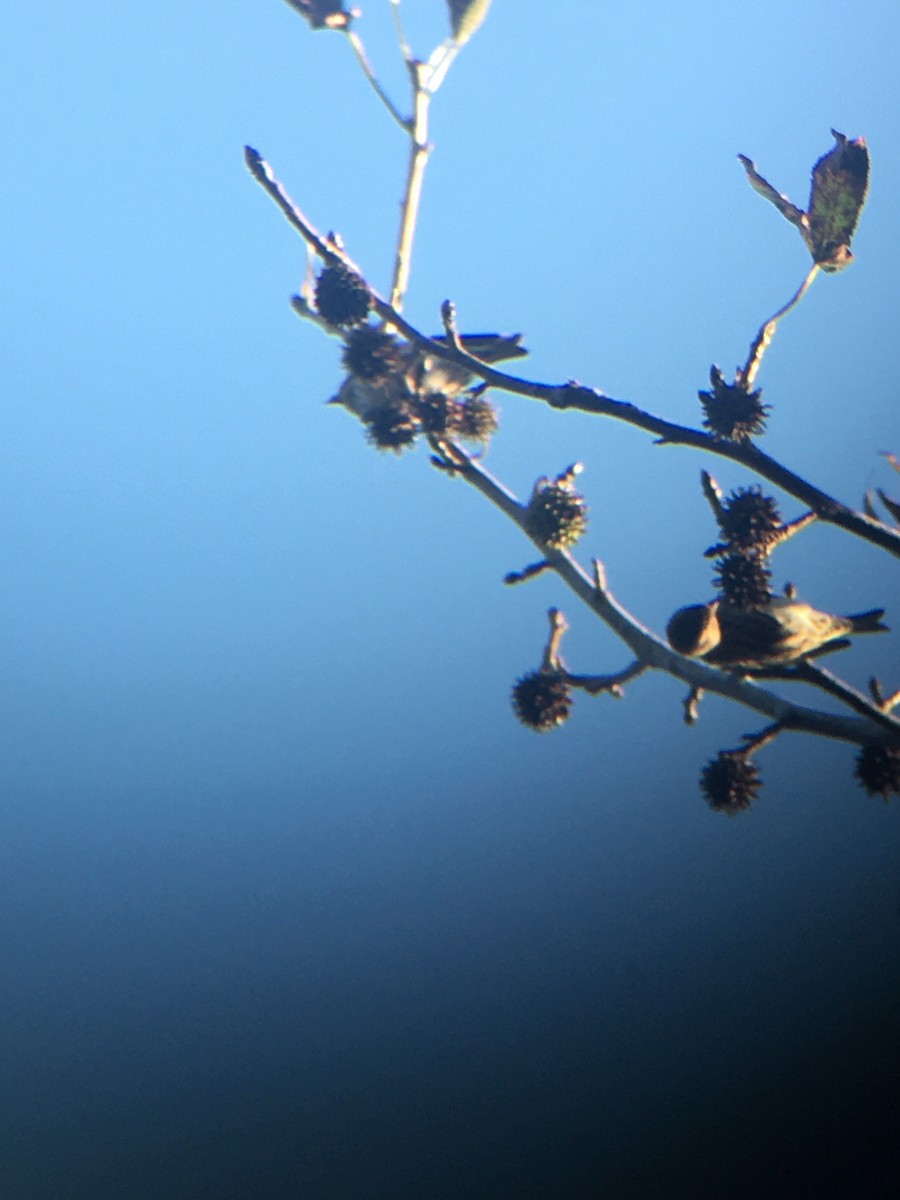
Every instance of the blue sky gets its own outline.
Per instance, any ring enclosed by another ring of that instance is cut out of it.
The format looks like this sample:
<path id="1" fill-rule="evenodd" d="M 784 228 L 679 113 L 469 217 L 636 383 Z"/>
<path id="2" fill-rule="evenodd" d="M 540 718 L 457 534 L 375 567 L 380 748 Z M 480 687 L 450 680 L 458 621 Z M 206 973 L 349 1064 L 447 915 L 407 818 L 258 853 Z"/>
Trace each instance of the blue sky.
<path id="1" fill-rule="evenodd" d="M 338 348 L 288 309 L 305 265 L 301 244 L 242 166 L 242 145 L 256 145 L 319 227 L 338 230 L 375 285 L 387 290 L 406 149 L 336 34 L 312 34 L 284 2 L 64 6 L 54 2 L 10 16 L 0 100 L 7 115 L 0 340 L 4 353 L 2 750 L 5 1027 L 10 1033 L 0 1175 L 10 1196 L 155 1195 L 453 1196 L 469 1194 L 582 1196 L 579 1172 L 603 1172 L 639 1197 L 656 1169 L 689 1188 L 695 1159 L 716 1131 L 713 1178 L 753 1171 L 760 1110 L 773 1112 L 801 1152 L 841 1125 L 845 1105 L 891 1101 L 900 875 L 897 813 L 855 787 L 850 748 L 786 738 L 759 759 L 767 785 L 752 813 L 730 823 L 708 812 L 695 787 L 702 762 L 760 724 L 711 696 L 694 730 L 681 723 L 682 686 L 664 677 L 637 681 L 621 701 L 581 699 L 568 726 L 545 739 L 527 734 L 508 711 L 512 680 L 539 661 L 549 605 L 561 604 L 573 626 L 564 649 L 574 671 L 612 671 L 627 654 L 550 576 L 515 590 L 499 582 L 534 552 L 476 493 L 430 469 L 426 455 L 378 456 L 349 416 L 323 404 L 340 382 Z M 869 139 L 873 181 L 848 272 L 820 280 L 778 330 L 759 379 L 774 410 L 763 448 L 851 504 L 873 485 L 900 490 L 878 451 L 900 450 L 896 413 L 900 147 L 895 5 L 821 3 L 556 5 L 498 0 L 433 104 L 433 142 L 406 314 L 436 331 L 442 299 L 455 299 L 463 329 L 521 330 L 531 351 L 522 372 L 548 382 L 574 377 L 672 419 L 695 425 L 711 362 L 731 373 L 757 330 L 806 274 L 808 256 L 794 230 L 746 186 L 738 152 L 801 205 L 832 128 Z M 676 607 L 712 594 L 705 550 L 716 535 L 697 480 L 705 465 L 727 490 L 755 481 L 736 466 L 653 443 L 639 431 L 507 396 L 486 465 L 518 494 L 579 459 L 592 518 L 582 557 L 602 557 L 618 599 L 657 631 Z M 894 562 L 832 529 L 814 528 L 775 557 L 775 574 L 821 608 L 850 611 L 895 603 Z M 386 3 L 368 0 L 360 28 L 384 84 L 406 105 Z M 833 663 L 859 686 L 875 671 L 897 686 L 896 642 L 871 638 Z M 443 3 L 405 0 L 409 31 L 423 56 L 446 33 Z M 709 1123 L 726 1099 L 737 1116 L 727 1134 Z"/>

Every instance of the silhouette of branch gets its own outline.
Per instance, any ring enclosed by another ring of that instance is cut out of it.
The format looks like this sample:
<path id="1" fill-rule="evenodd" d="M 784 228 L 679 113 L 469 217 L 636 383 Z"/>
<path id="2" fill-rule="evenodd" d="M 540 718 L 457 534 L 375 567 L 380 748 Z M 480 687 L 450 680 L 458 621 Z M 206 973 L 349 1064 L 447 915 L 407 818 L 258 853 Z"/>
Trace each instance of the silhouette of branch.
<path id="1" fill-rule="evenodd" d="M 602 619 L 628 645 L 641 669 L 659 669 L 687 683 L 693 692 L 714 692 L 763 714 L 783 728 L 812 733 L 862 745 L 884 742 L 884 729 L 891 731 L 900 745 L 900 724 L 876 709 L 861 696 L 863 717 L 836 715 L 792 703 L 740 675 L 717 669 L 697 659 L 681 656 L 644 626 L 614 599 L 606 583 L 603 565 L 596 561 L 593 580 L 568 552 L 550 549 L 532 535 L 527 520 L 527 508 L 457 444 L 448 442 L 433 442 L 449 472 L 461 476 L 515 523 L 538 548 L 547 562 L 576 596 Z M 781 678 L 801 678 L 798 674 L 771 672 Z M 852 689 L 846 684 L 846 693 L 833 692 L 846 701 Z"/>
<path id="2" fill-rule="evenodd" d="M 530 381 L 488 365 L 449 342 L 437 342 L 420 332 L 392 305 L 370 288 L 372 307 L 384 321 L 434 356 L 459 364 L 491 386 L 507 392 L 538 400 L 558 409 L 573 409 L 622 421 L 655 435 L 660 443 L 689 446 L 741 464 L 806 504 L 818 517 L 900 557 L 900 532 L 838 501 L 748 442 L 727 441 L 700 430 L 680 425 L 654 415 L 629 402 L 614 399 L 596 390 L 573 381 L 559 386 Z M 280 208 L 287 219 L 327 264 L 343 263 L 365 277 L 345 252 L 322 235 L 295 204 L 258 151 L 245 147 L 245 158 L 249 171 Z"/>
<path id="3" fill-rule="evenodd" d="M 396 310 L 401 309 L 409 280 L 413 244 L 424 180 L 424 175 L 431 149 L 428 139 L 428 117 L 432 92 L 428 85 L 428 66 L 411 58 L 407 63 L 413 97 L 413 117 L 409 126 L 410 152 L 404 195 L 401 205 L 401 215 L 391 292 L 391 307 Z"/>

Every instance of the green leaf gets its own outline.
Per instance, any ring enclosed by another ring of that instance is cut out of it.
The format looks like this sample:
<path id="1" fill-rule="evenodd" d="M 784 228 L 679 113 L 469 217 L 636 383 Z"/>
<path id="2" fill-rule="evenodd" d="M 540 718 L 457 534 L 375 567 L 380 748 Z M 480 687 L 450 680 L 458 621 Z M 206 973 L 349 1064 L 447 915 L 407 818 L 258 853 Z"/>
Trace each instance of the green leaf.
<path id="1" fill-rule="evenodd" d="M 490 0 L 447 0 L 450 16 L 452 35 L 457 44 L 462 45 L 466 43 L 478 29 L 486 17 L 490 4 Z"/>
<path id="2" fill-rule="evenodd" d="M 849 244 L 856 229 L 868 190 L 869 158 L 865 138 L 851 139 L 832 129 L 836 145 L 816 163 L 812 172 L 812 184 L 809 204 L 807 241 L 814 261 L 827 271 L 842 270 L 852 259 Z"/>

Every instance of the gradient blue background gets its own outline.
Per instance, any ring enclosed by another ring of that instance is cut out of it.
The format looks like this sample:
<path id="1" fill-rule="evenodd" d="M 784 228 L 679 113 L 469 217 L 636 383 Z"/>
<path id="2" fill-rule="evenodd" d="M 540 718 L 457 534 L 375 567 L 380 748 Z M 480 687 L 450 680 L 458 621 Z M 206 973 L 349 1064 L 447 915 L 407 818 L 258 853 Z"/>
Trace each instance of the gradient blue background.
<path id="1" fill-rule="evenodd" d="M 339 230 L 376 285 L 387 287 L 406 149 L 336 34 L 313 35 L 285 3 L 50 3 L 8 16 L 0 96 L 7 128 L 3 170 L 2 689 L 0 1192 L 11 1200 L 256 1198 L 669 1197 L 892 1195 L 898 1172 L 899 813 L 857 789 L 851 747 L 787 737 L 760 757 L 767 786 L 752 813 L 731 822 L 707 811 L 695 784 L 702 762 L 762 722 L 710 696 L 695 730 L 681 724 L 682 686 L 664 677 L 638 681 L 622 701 L 582 699 L 566 728 L 540 739 L 515 724 L 507 701 L 512 681 L 539 661 L 549 604 L 561 604 L 573 625 L 565 650 L 574 671 L 614 671 L 628 656 L 550 577 L 510 591 L 499 580 L 534 555 L 515 529 L 418 454 L 379 457 L 346 413 L 322 406 L 340 380 L 338 349 L 286 306 L 303 273 L 303 247 L 241 165 L 242 144 L 257 146 L 318 225 Z M 572 376 L 694 425 L 711 361 L 731 372 L 761 322 L 789 296 L 808 267 L 799 237 L 744 182 L 738 151 L 802 205 L 831 126 L 871 143 L 873 185 L 849 272 L 818 282 L 776 335 L 760 380 L 774 409 L 765 449 L 855 505 L 868 485 L 899 488 L 878 450 L 897 450 L 900 139 L 896 4 L 822 2 L 563 4 L 499 1 L 439 93 L 408 315 L 436 330 L 441 299 L 454 297 L 463 329 L 523 330 L 532 353 L 524 371 L 550 382 Z M 729 489 L 754 481 L 735 466 L 653 443 L 639 431 L 507 397 L 487 465 L 518 493 L 580 458 L 593 520 L 583 555 L 602 557 L 618 598 L 657 630 L 678 605 L 709 596 L 712 523 L 697 482 L 704 465 Z M 826 609 L 896 608 L 896 563 L 834 530 L 816 527 L 775 558 L 776 577 Z M 386 85 L 407 105 L 385 5 L 369 0 L 361 29 Z M 834 662 L 850 680 L 900 682 L 895 641 L 871 639 Z M 406 0 L 409 28 L 422 55 L 446 32 L 443 2 Z"/>

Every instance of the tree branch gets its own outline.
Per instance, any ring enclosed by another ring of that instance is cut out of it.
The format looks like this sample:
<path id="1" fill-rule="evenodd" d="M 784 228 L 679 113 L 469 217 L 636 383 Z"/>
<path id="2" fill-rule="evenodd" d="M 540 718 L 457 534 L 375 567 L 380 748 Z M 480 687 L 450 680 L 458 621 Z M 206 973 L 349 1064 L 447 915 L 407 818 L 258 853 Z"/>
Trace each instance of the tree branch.
<path id="1" fill-rule="evenodd" d="M 749 390 L 752 386 L 762 361 L 763 356 L 774 335 L 779 321 L 801 301 L 819 272 L 820 268 L 818 264 L 814 263 L 804 280 L 789 300 L 778 309 L 776 313 L 761 326 L 751 346 L 746 364 L 739 373 L 743 385 Z"/>
<path id="2" fill-rule="evenodd" d="M 364 46 L 360 37 L 352 28 L 348 27 L 344 31 L 365 77 L 382 103 L 393 119 L 407 134 L 410 129 L 410 120 L 403 117 L 381 85 L 376 77 L 366 54 Z"/>
<path id="3" fill-rule="evenodd" d="M 428 66 L 411 59 L 407 64 L 410 77 L 413 100 L 413 116 L 409 127 L 410 153 L 404 196 L 401 205 L 401 216 L 391 293 L 391 307 L 398 311 L 402 306 L 409 279 L 413 243 L 424 181 L 424 174 L 432 148 L 428 141 L 428 120 L 431 92 L 427 85 Z"/>
<path id="4" fill-rule="evenodd" d="M 559 409 L 574 409 L 619 420 L 656 435 L 660 443 L 689 446 L 741 464 L 806 504 L 818 517 L 900 557 L 900 533 L 833 498 L 750 443 L 725 441 L 708 433 L 659 418 L 629 402 L 617 400 L 576 382 L 554 385 L 533 382 L 501 371 L 448 343 L 437 342 L 423 334 L 370 287 L 372 306 L 382 319 L 433 356 L 457 363 L 491 386 L 507 392 L 541 401 Z M 344 263 L 365 277 L 353 261 L 318 232 L 281 186 L 268 163 L 253 149 L 245 146 L 245 160 L 252 175 L 278 205 L 288 220 L 327 264 Z"/>
<path id="5" fill-rule="evenodd" d="M 527 523 L 527 509 L 479 464 L 455 443 L 439 442 L 435 445 L 444 458 L 444 464 L 474 487 L 520 528 L 571 590 L 628 645 L 641 667 L 661 670 L 687 683 L 691 689 L 716 693 L 763 714 L 784 728 L 821 735 L 861 745 L 885 742 L 884 728 L 888 728 L 900 745 L 900 723 L 893 720 L 867 705 L 864 718 L 832 714 L 792 703 L 742 677 L 678 654 L 637 620 L 613 598 L 605 582 L 602 567 L 596 563 L 594 580 L 566 551 L 552 550 L 532 536 Z"/>

